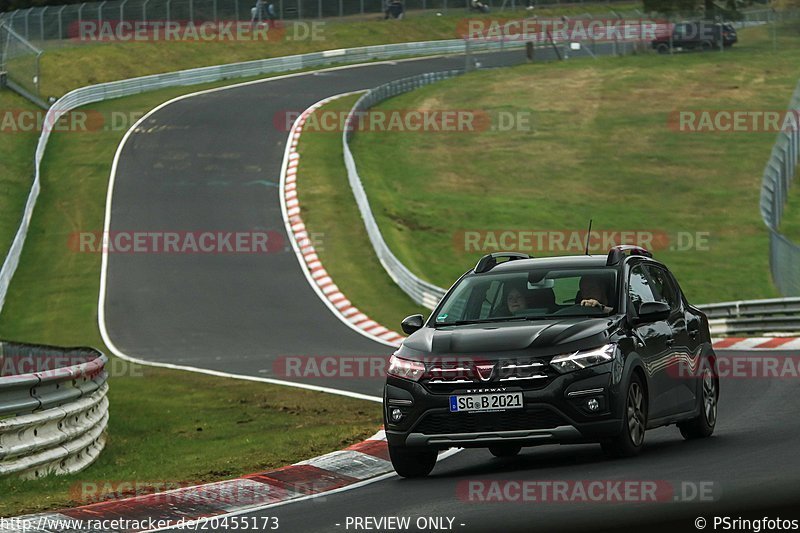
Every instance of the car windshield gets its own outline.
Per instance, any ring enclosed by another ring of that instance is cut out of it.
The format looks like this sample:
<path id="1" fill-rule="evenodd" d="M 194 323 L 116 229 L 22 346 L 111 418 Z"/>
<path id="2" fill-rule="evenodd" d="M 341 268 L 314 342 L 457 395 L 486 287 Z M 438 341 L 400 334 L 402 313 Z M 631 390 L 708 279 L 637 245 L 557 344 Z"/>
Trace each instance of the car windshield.
<path id="1" fill-rule="evenodd" d="M 548 269 L 535 268 L 530 270 L 465 276 L 442 303 L 436 315 L 435 325 L 440 326 L 515 320 L 532 320 L 576 316 L 606 316 L 614 312 L 617 306 L 617 272 L 614 268 Z"/>

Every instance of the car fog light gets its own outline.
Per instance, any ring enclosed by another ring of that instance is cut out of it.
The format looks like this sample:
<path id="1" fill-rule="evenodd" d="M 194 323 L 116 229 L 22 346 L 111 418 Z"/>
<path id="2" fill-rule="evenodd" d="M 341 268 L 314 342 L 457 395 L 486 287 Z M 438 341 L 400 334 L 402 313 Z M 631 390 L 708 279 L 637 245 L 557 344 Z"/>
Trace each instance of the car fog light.
<path id="1" fill-rule="evenodd" d="M 397 422 L 401 420 L 403 416 L 403 414 L 401 410 L 397 408 L 393 408 L 395 409 L 392 409 L 390 414 L 392 422 Z"/>
<path id="2" fill-rule="evenodd" d="M 596 411 L 598 410 L 600 406 L 598 400 L 593 398 L 594 399 L 590 399 L 587 403 L 587 406 L 590 411 Z"/>

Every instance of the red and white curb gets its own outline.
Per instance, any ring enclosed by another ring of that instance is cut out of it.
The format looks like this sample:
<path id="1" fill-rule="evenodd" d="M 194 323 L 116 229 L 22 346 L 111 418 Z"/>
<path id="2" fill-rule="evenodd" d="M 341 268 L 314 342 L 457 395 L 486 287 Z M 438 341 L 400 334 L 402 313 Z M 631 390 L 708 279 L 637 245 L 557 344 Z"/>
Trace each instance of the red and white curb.
<path id="1" fill-rule="evenodd" d="M 334 100 L 355 93 L 346 93 L 321 100 L 303 112 L 295 122 L 290 132 L 286 150 L 280 183 L 280 195 L 286 229 L 301 266 L 312 287 L 338 318 L 353 329 L 378 342 L 397 347 L 404 338 L 402 335 L 379 324 L 357 309 L 338 288 L 322 264 L 301 216 L 301 208 L 297 193 L 297 182 L 300 165 L 300 155 L 297 150 L 302 131 L 308 117 L 321 107 Z"/>
<path id="2" fill-rule="evenodd" d="M 58 512 L 23 516 L 6 522 L 0 521 L 0 531 L 48 532 L 53 531 L 89 531 L 103 521 L 106 525 L 102 529 L 125 531 L 152 531 L 255 510 L 343 490 L 393 472 L 389 457 L 384 430 L 372 437 L 348 448 L 275 470 L 244 476 L 240 478 L 153 494 L 97 503 Z"/>
<path id="3" fill-rule="evenodd" d="M 752 338 L 728 337 L 713 340 L 713 347 L 716 349 L 741 350 L 800 350 L 800 338 L 794 337 L 758 337 Z"/>

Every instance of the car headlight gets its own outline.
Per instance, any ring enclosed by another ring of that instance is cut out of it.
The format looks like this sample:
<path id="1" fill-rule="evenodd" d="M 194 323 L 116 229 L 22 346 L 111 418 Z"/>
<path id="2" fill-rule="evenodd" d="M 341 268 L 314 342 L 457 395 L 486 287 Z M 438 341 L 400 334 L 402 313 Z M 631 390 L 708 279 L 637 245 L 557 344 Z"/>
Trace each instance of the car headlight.
<path id="1" fill-rule="evenodd" d="M 425 365 L 419 362 L 402 359 L 392 355 L 389 362 L 388 374 L 395 377 L 417 381 L 425 374 Z"/>
<path id="2" fill-rule="evenodd" d="M 553 368 L 562 373 L 566 373 L 605 363 L 613 360 L 616 348 L 616 344 L 608 344 L 601 347 L 585 351 L 579 351 L 569 354 L 558 355 L 552 359 L 550 363 Z"/>

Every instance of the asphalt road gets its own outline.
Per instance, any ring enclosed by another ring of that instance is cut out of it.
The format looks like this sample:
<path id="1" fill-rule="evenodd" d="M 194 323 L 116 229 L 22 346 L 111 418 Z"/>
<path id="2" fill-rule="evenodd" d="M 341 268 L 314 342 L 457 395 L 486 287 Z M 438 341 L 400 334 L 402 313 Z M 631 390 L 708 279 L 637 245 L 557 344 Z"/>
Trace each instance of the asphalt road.
<path id="1" fill-rule="evenodd" d="M 429 478 L 409 481 L 396 476 L 370 485 L 321 498 L 275 507 L 244 516 L 277 516 L 283 532 L 311 532 L 366 531 L 347 526 L 348 518 L 389 516 L 410 517 L 412 526 L 406 531 L 418 531 L 415 521 L 421 517 L 454 517 L 453 531 L 477 532 L 492 531 L 653 531 L 695 531 L 694 520 L 701 516 L 711 523 L 715 515 L 800 518 L 800 469 L 798 465 L 798 444 L 800 433 L 796 407 L 800 384 L 797 379 L 735 379 L 722 379 L 717 430 L 712 438 L 698 441 L 684 441 L 675 427 L 660 428 L 647 433 L 643 454 L 633 459 L 606 460 L 597 445 L 563 446 L 553 445 L 525 449 L 518 458 L 495 459 L 486 450 L 467 450 L 439 462 Z M 557 503 L 536 501 L 486 502 L 475 500 L 477 493 L 489 495 L 490 482 L 529 481 L 566 481 L 586 483 L 599 480 L 657 482 L 657 501 L 642 503 L 633 498 L 620 502 L 585 503 L 574 499 Z M 469 482 L 484 482 L 483 491 L 474 492 L 470 502 Z"/>
<path id="2" fill-rule="evenodd" d="M 110 340 L 125 354 L 142 359 L 249 375 L 286 379 L 379 396 L 382 384 L 380 379 L 322 378 L 294 378 L 281 371 L 281 358 L 300 356 L 322 357 L 331 355 L 388 357 L 393 348 L 372 341 L 343 325 L 326 307 L 309 286 L 292 251 L 274 253 L 244 254 L 109 253 L 105 313 Z M 369 88 L 392 80 L 423 73 L 464 67 L 464 57 L 444 57 L 346 68 L 274 80 L 191 97 L 166 106 L 150 116 L 131 134 L 120 155 L 112 201 L 110 233 L 174 231 L 273 231 L 288 245 L 278 197 L 279 174 L 288 131 L 274 125 L 274 117 L 288 110 L 300 112 L 327 96 Z M 484 66 L 500 66 L 524 62 L 524 50 L 479 56 Z"/>
<path id="3" fill-rule="evenodd" d="M 609 530 L 644 522 L 690 531 L 696 516 L 710 518 L 714 512 L 742 513 L 753 506 L 782 505 L 797 501 L 800 479 L 797 451 L 800 438 L 796 410 L 799 387 L 797 380 L 724 379 L 717 431 L 713 439 L 685 443 L 673 427 L 649 432 L 643 456 L 628 460 L 605 460 L 597 446 L 531 448 L 514 459 L 495 460 L 484 450 L 467 450 L 439 463 L 429 479 L 410 481 L 394 477 L 343 493 L 254 512 L 251 516 L 278 516 L 281 531 L 346 531 L 347 517 L 393 516 L 454 518 L 454 531 L 490 531 Z M 278 175 L 287 133 L 272 126 L 275 113 L 285 110 L 302 110 L 326 96 L 373 86 L 413 74 L 461 67 L 464 58 L 452 57 L 363 66 L 270 81 L 183 99 L 156 112 L 132 134 L 122 151 L 113 194 L 111 231 L 276 231 L 285 238 L 278 197 Z M 266 377 L 275 377 L 275 362 L 285 355 L 389 355 L 391 348 L 372 342 L 341 324 L 311 290 L 291 252 L 264 254 L 109 254 L 105 320 L 111 340 L 126 354 L 149 360 Z M 660 481 L 680 492 L 681 483 L 707 483 L 714 502 L 675 503 L 674 499 L 652 503 L 489 503 L 469 501 L 460 489 L 466 482 L 495 480 L 607 480 Z M 298 380 L 377 396 L 381 380 L 340 379 Z M 485 67 L 515 63 L 523 59 L 520 51 L 481 57 Z"/>

